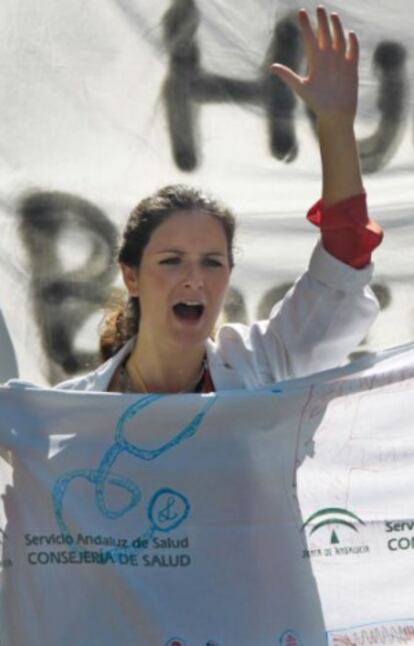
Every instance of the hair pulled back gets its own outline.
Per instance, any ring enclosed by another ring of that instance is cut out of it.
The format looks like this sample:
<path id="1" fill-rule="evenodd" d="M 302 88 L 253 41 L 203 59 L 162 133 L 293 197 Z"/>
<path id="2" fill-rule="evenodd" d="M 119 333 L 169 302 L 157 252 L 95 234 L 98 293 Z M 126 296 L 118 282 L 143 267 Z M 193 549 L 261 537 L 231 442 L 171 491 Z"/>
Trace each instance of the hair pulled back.
<path id="1" fill-rule="evenodd" d="M 139 268 L 144 250 L 149 241 L 153 231 L 172 215 L 178 211 L 197 212 L 207 213 L 219 220 L 223 227 L 225 233 L 230 267 L 234 266 L 233 244 L 236 222 L 233 213 L 219 201 L 198 189 L 185 185 L 180 184 L 163 187 L 150 196 L 145 198 L 134 208 L 129 217 L 121 238 L 117 256 L 118 262 L 134 268 Z M 105 360 L 114 355 L 131 338 L 138 333 L 140 317 L 139 299 L 135 297 L 127 297 L 124 301 L 110 308 L 105 315 L 100 336 L 100 348 L 101 358 Z"/>

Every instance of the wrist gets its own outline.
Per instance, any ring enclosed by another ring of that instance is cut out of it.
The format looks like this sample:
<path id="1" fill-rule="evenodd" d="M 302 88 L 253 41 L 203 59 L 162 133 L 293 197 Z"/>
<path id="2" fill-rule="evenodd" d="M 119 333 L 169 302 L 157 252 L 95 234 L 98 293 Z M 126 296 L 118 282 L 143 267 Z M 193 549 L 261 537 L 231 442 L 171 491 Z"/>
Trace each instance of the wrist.
<path id="1" fill-rule="evenodd" d="M 316 119 L 317 127 L 319 132 L 324 131 L 343 132 L 348 133 L 354 133 L 354 125 L 355 117 L 353 114 L 334 112 L 327 112 L 317 115 L 317 121 Z"/>

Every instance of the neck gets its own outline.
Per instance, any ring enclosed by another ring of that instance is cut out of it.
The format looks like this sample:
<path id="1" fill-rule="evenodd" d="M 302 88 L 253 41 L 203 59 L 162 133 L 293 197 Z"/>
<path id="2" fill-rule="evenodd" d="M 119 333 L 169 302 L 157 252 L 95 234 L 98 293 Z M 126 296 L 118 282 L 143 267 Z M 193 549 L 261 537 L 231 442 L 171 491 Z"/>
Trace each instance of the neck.
<path id="1" fill-rule="evenodd" d="M 137 391 L 165 393 L 192 392 L 201 376 L 205 354 L 204 344 L 191 348 L 162 348 L 159 343 L 155 348 L 138 335 L 137 341 L 126 365 L 131 382 Z"/>

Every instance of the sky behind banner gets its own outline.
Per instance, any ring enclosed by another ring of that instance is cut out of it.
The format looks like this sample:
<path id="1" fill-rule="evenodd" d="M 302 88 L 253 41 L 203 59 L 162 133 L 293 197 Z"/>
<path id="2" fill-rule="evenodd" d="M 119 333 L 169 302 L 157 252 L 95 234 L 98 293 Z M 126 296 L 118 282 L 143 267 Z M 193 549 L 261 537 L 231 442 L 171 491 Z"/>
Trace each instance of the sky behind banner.
<path id="1" fill-rule="evenodd" d="M 40 3 L 5 0 L 0 8 L 1 26 L 0 192 L 0 306 L 12 340 L 20 375 L 42 382 L 54 382 L 79 370 L 96 352 L 96 329 L 102 303 L 118 280 L 112 262 L 117 233 L 134 203 L 162 184 L 180 181 L 199 185 L 220 196 L 236 210 L 240 219 L 239 251 L 232 283 L 236 305 L 231 311 L 240 321 L 266 316 L 271 302 L 276 301 L 304 268 L 318 233 L 302 217 L 320 192 L 319 155 L 311 116 L 281 83 L 268 75 L 268 63 L 278 60 L 303 71 L 304 58 L 294 14 L 301 5 L 313 11 L 318 3 L 250 0 L 241 5 L 235 0 L 205 2 L 200 0 L 129 0 L 60 4 L 47 0 Z M 371 213 L 386 230 L 386 239 L 375 255 L 377 267 L 375 283 L 383 310 L 361 351 L 395 345 L 413 338 L 414 327 L 412 246 L 414 238 L 412 205 L 414 194 L 413 18 L 408 1 L 351 2 L 330 2 L 326 8 L 340 12 L 346 27 L 356 30 L 361 40 L 360 99 L 356 126 Z M 5 363 L 7 337 L 2 338 L 1 362 Z"/>

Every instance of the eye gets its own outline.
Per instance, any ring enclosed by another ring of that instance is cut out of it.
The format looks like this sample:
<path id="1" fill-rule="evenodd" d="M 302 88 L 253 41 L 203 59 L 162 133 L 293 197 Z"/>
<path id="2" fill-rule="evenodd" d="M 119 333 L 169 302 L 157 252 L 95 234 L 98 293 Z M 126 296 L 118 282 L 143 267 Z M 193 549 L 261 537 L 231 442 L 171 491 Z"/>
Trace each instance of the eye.
<path id="1" fill-rule="evenodd" d="M 222 267 L 225 265 L 224 264 L 221 260 L 211 257 L 206 257 L 204 260 L 204 264 L 209 267 Z"/>
<path id="2" fill-rule="evenodd" d="M 166 265 L 176 265 L 180 263 L 181 262 L 181 258 L 178 256 L 172 256 L 170 257 L 165 258 L 161 260 L 160 260 L 159 264 Z"/>

